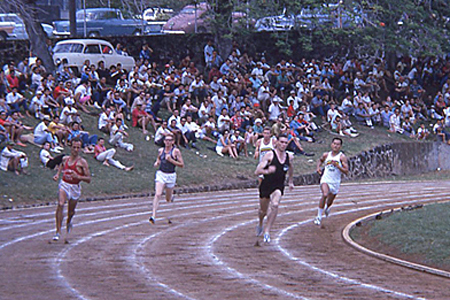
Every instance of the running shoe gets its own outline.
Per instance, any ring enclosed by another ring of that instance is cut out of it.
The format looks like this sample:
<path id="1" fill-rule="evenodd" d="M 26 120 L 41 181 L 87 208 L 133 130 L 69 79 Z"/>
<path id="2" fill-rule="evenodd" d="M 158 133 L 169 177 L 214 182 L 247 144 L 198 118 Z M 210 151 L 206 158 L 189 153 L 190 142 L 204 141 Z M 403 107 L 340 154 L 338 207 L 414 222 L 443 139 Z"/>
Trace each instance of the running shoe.
<path id="1" fill-rule="evenodd" d="M 60 239 L 60 235 L 61 234 L 57 233 L 53 236 L 53 241 L 58 241 Z"/>
<path id="2" fill-rule="evenodd" d="M 270 235 L 269 233 L 265 233 L 264 236 L 264 240 L 263 238 L 264 243 L 270 243 L 271 241 Z"/>
<path id="3" fill-rule="evenodd" d="M 67 223 L 66 227 L 67 233 L 70 233 L 72 229 L 73 226 L 71 222 L 69 223 Z"/>
<path id="4" fill-rule="evenodd" d="M 256 230 L 256 236 L 258 237 L 262 235 L 263 231 L 263 227 L 259 225 L 257 225 Z"/>
<path id="5" fill-rule="evenodd" d="M 155 220 L 152 216 L 151 218 L 150 216 L 149 221 L 151 224 L 155 224 Z"/>
<path id="6" fill-rule="evenodd" d="M 321 224 L 321 218 L 317 217 L 316 217 L 313 222 L 315 223 L 313 224 L 320 226 Z"/>

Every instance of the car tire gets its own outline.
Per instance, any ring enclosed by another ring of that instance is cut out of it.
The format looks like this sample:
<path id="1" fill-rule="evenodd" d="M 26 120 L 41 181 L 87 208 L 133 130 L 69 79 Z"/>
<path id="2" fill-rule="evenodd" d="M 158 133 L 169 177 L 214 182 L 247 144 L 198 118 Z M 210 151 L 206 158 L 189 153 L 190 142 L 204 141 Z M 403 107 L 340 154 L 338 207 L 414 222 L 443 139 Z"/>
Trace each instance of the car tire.
<path id="1" fill-rule="evenodd" d="M 0 34 L 0 41 L 6 41 L 8 36 L 5 32 L 1 31 Z"/>
<path id="2" fill-rule="evenodd" d="M 88 35 L 88 37 L 93 38 L 95 38 L 100 37 L 100 33 L 96 31 L 92 31 L 94 32 L 89 32 Z"/>

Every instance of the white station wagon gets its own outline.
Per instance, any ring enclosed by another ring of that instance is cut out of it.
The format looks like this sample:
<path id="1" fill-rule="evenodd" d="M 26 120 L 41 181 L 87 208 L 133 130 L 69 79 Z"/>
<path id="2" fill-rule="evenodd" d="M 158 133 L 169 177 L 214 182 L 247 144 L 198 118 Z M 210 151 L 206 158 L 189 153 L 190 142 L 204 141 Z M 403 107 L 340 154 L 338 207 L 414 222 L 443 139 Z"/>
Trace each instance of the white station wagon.
<path id="1" fill-rule="evenodd" d="M 56 65 L 66 59 L 70 68 L 76 68 L 80 72 L 83 65 L 86 60 L 89 60 L 91 64 L 98 66 L 98 62 L 102 61 L 105 63 L 105 67 L 109 69 L 113 65 L 121 64 L 124 70 L 131 71 L 135 65 L 134 57 L 118 54 L 115 50 L 111 43 L 103 40 L 93 39 L 73 39 L 69 40 L 58 41 L 53 49 L 53 59 Z"/>

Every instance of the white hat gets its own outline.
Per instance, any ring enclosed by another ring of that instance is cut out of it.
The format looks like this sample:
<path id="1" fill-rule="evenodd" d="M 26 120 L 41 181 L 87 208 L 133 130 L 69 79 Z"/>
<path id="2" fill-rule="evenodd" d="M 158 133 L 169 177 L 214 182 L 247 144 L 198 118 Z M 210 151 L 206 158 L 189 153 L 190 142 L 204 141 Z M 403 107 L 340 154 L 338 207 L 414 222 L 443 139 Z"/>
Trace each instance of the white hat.
<path id="1" fill-rule="evenodd" d="M 255 119 L 255 124 L 260 123 L 262 124 L 262 120 L 260 118 L 256 118 L 258 119 Z"/>
<path id="2" fill-rule="evenodd" d="M 74 100 L 70 97 L 66 97 L 64 100 L 67 106 L 68 105 L 72 105 L 74 104 Z"/>

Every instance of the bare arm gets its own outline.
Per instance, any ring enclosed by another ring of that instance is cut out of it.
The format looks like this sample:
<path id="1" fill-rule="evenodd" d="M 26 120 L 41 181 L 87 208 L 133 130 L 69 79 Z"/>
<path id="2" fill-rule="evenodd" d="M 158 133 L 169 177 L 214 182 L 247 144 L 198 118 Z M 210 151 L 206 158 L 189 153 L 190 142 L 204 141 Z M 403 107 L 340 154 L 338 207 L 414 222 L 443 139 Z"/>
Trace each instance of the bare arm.
<path id="1" fill-rule="evenodd" d="M 287 153 L 287 154 L 289 157 L 289 162 L 288 179 L 289 189 L 292 190 L 293 190 L 294 186 L 293 179 L 293 175 L 294 167 L 292 162 L 294 158 L 292 154 Z"/>
<path id="2" fill-rule="evenodd" d="M 183 168 L 184 166 L 184 162 L 182 157 L 181 152 L 178 148 L 174 149 L 174 155 L 175 159 L 174 160 L 170 154 L 166 155 L 166 160 L 178 167 Z"/>
<path id="3" fill-rule="evenodd" d="M 73 178 L 78 179 L 87 183 L 90 183 L 91 181 L 91 176 L 88 164 L 86 160 L 85 159 L 81 159 L 79 162 L 79 164 L 77 167 L 81 168 L 82 172 L 81 173 L 85 175 L 79 175 L 78 173 L 74 172 L 72 175 Z"/>
<path id="4" fill-rule="evenodd" d="M 326 159 L 326 158 L 328 154 L 329 153 L 324 153 L 319 159 L 317 162 L 317 165 L 316 170 L 319 175 L 322 175 L 322 171 L 321 166 Z"/>
<path id="5" fill-rule="evenodd" d="M 258 165 L 255 171 L 255 175 L 267 175 L 275 172 L 276 171 L 276 167 L 274 166 L 270 166 L 269 165 L 273 158 L 273 152 L 271 151 L 272 152 L 267 152 L 266 154 Z M 268 166 L 270 167 L 266 168 Z"/>
<path id="6" fill-rule="evenodd" d="M 61 164 L 58 167 L 57 173 L 54 175 L 53 180 L 56 181 L 57 181 L 60 175 L 63 168 L 63 166 L 68 158 L 69 157 L 63 157 Z"/>
<path id="7" fill-rule="evenodd" d="M 343 154 L 341 156 L 341 160 L 342 168 L 341 166 L 337 166 L 337 167 L 340 171 L 346 175 L 348 175 L 349 172 L 348 161 L 347 157 Z"/>
<path id="8" fill-rule="evenodd" d="M 158 167 L 160 165 L 161 161 L 160 156 L 163 150 L 163 148 L 161 148 L 158 150 L 158 153 L 155 163 L 154 162 L 154 167 Z"/>
<path id="9" fill-rule="evenodd" d="M 254 158 L 257 159 L 259 158 L 260 153 L 260 149 L 261 139 L 258 139 L 255 145 L 255 151 Z"/>

